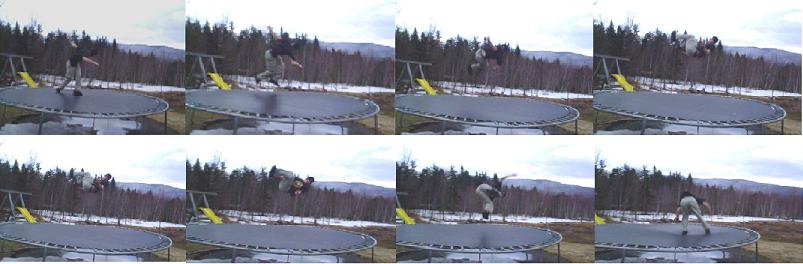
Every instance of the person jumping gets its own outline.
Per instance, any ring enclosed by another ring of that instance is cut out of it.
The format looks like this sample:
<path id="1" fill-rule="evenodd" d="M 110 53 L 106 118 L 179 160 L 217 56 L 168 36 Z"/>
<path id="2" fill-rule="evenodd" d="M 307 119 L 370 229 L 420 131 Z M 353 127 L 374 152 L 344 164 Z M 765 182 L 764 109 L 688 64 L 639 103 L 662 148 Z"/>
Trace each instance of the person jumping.
<path id="1" fill-rule="evenodd" d="M 703 218 L 700 206 L 701 205 L 708 209 L 708 212 L 711 213 L 712 211 L 710 204 L 703 198 L 699 198 L 687 191 L 684 191 L 681 195 L 680 205 L 676 208 L 676 216 L 674 220 L 677 222 L 679 220 L 679 216 L 682 212 L 683 216 L 682 223 L 682 235 L 687 235 L 688 218 L 690 213 L 693 213 L 700 221 L 705 231 L 706 235 L 710 234 L 710 229 L 706 222 Z"/>
<path id="2" fill-rule="evenodd" d="M 480 184 L 475 190 L 475 192 L 480 198 L 483 202 L 483 208 L 482 217 L 486 220 L 490 220 L 490 216 L 494 210 L 494 199 L 504 196 L 501 191 L 502 187 L 502 182 L 507 178 L 515 176 L 514 174 L 500 178 L 495 175 L 489 182 Z"/>
<path id="3" fill-rule="evenodd" d="M 99 63 L 89 58 L 94 56 L 98 53 L 96 49 L 90 49 L 84 46 L 77 45 L 71 40 L 68 41 L 72 49 L 71 54 L 66 64 L 66 73 L 64 82 L 55 90 L 59 94 L 71 81 L 75 80 L 76 84 L 76 88 L 72 91 L 74 96 L 83 96 L 80 90 L 81 86 L 81 63 L 85 62 L 100 66 Z"/>
<path id="4" fill-rule="evenodd" d="M 307 193 L 311 188 L 311 186 L 315 181 L 314 177 L 307 177 L 306 179 L 302 179 L 293 173 L 289 171 L 277 168 L 274 167 L 271 171 L 269 177 L 277 177 L 280 181 L 278 185 L 279 192 L 286 192 L 290 195 L 294 197 L 298 197 L 302 194 Z"/>
<path id="5" fill-rule="evenodd" d="M 282 56 L 286 57 L 289 60 L 290 64 L 295 66 L 303 70 L 303 65 L 297 62 L 293 54 L 294 47 L 292 44 L 288 33 L 282 33 L 281 38 L 280 39 L 271 27 L 267 27 L 268 31 L 272 36 L 272 40 L 268 49 L 264 55 L 265 59 L 266 69 L 264 72 L 257 74 L 255 79 L 258 86 L 263 79 L 267 79 L 268 82 L 280 87 L 277 80 L 282 76 L 285 66 Z"/>
<path id="6" fill-rule="evenodd" d="M 475 58 L 475 63 L 469 65 L 468 70 L 469 74 L 474 74 L 472 73 L 478 72 L 490 65 L 492 70 L 496 70 L 500 66 L 502 65 L 502 53 L 500 49 L 492 43 L 489 37 L 486 37 L 482 45 L 475 53 L 474 60 Z M 496 62 L 495 64 L 491 63 L 492 59 Z"/>
<path id="7" fill-rule="evenodd" d="M 679 49 L 683 50 L 685 55 L 689 57 L 700 58 L 705 56 L 711 53 L 711 51 L 715 49 L 716 45 L 719 41 L 718 37 L 716 36 L 711 37 L 706 43 L 698 42 L 694 35 L 684 33 L 679 36 L 674 36 L 671 40 L 673 45 Z"/>

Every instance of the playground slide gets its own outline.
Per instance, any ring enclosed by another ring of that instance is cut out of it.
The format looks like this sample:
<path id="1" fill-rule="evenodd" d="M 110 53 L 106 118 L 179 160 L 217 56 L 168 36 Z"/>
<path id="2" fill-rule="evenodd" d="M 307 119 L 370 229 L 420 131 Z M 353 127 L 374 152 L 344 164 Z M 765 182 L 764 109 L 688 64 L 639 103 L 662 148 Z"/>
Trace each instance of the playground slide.
<path id="1" fill-rule="evenodd" d="M 223 223 L 221 219 L 209 208 L 201 207 L 199 207 L 199 211 L 200 209 L 204 215 L 212 221 L 212 223 L 217 224 L 221 224 Z"/>
<path id="2" fill-rule="evenodd" d="M 633 86 L 629 83 L 627 81 L 623 75 L 617 74 L 611 74 L 616 80 L 624 90 L 624 91 L 629 92 L 633 92 Z"/>
<path id="3" fill-rule="evenodd" d="M 22 207 L 16 207 L 17 210 L 21 213 L 28 223 L 36 223 L 36 221 L 35 219 L 26 208 Z"/>
<path id="4" fill-rule="evenodd" d="M 595 224 L 605 224 L 605 223 L 604 219 L 603 219 L 597 215 L 595 214 L 594 218 L 595 222 Z"/>
<path id="5" fill-rule="evenodd" d="M 396 208 L 396 214 L 402 219 L 405 224 L 415 224 L 415 221 L 411 218 L 408 215 L 402 208 Z"/>
<path id="6" fill-rule="evenodd" d="M 18 72 L 17 74 L 23 79 L 30 88 L 37 88 L 38 86 L 38 85 L 31 77 L 27 72 Z"/>
<path id="7" fill-rule="evenodd" d="M 427 95 L 433 96 L 436 95 L 436 92 L 425 79 L 416 78 L 416 80 L 419 84 L 425 91 Z"/>
<path id="8" fill-rule="evenodd" d="M 224 82 L 222 78 L 219 74 L 210 72 L 211 73 L 208 73 L 209 76 L 215 83 L 219 88 L 225 90 L 229 90 L 231 89 L 231 85 L 229 84 Z"/>

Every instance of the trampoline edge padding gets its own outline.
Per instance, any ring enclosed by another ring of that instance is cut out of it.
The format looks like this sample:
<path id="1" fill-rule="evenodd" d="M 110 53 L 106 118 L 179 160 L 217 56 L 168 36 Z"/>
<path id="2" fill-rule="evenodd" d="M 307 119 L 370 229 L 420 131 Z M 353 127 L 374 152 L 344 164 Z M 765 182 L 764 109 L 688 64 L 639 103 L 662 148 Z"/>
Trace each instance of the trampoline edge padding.
<path id="1" fill-rule="evenodd" d="M 192 224 L 187 226 L 187 241 L 207 245 L 225 248 L 283 255 L 327 255 L 354 252 L 375 247 L 378 241 L 369 235 L 356 232 L 313 226 L 293 225 L 259 225 L 237 224 Z"/>
<path id="2" fill-rule="evenodd" d="M 439 224 L 417 224 L 413 225 L 397 225 L 396 245 L 438 251 L 462 253 L 503 253 L 522 252 L 536 250 L 559 244 L 563 238 L 560 233 L 545 228 L 516 226 L 499 224 L 459 224 L 455 225 Z"/>
<path id="3" fill-rule="evenodd" d="M 316 92 L 278 92 L 239 90 L 215 90 L 201 90 L 187 91 L 185 104 L 187 107 L 207 112 L 236 117 L 272 122 L 302 124 L 319 124 L 345 122 L 363 119 L 377 115 L 380 110 L 378 105 L 373 101 L 350 96 Z"/>
<path id="4" fill-rule="evenodd" d="M 404 95 L 396 95 L 395 110 L 402 113 L 443 121 L 484 127 L 505 128 L 534 128 L 557 125 L 577 120 L 579 116 L 579 111 L 570 106 L 547 101 L 526 98 L 504 97 L 480 97 L 445 95 L 432 96 L 415 94 L 408 94 Z"/>
<path id="5" fill-rule="evenodd" d="M 145 116 L 163 113 L 169 109 L 169 104 L 163 99 L 157 97 L 134 93 L 120 92 L 112 90 L 90 89 L 82 89 L 83 96 L 73 96 L 70 91 L 63 91 L 57 94 L 54 88 L 43 87 L 39 88 L 31 88 L 15 86 L 0 89 L 0 104 L 32 111 L 59 115 L 89 118 L 127 118 Z"/>
<path id="6" fill-rule="evenodd" d="M 681 234 L 682 229 L 680 224 L 611 224 L 595 225 L 595 247 L 650 252 L 665 252 L 678 253 L 715 251 L 744 246 L 757 243 L 761 235 L 755 231 L 746 228 L 718 225 L 709 225 L 711 232 L 710 236 L 705 234 L 700 224 L 690 223 L 688 229 L 689 233 L 685 235 Z"/>
<path id="7" fill-rule="evenodd" d="M 154 252 L 166 250 L 172 246 L 172 240 L 164 235 L 148 231 L 108 226 L 84 225 L 72 225 L 45 223 L 30 224 L 14 222 L 10 223 L 0 223 L 0 239 L 40 247 L 87 254 L 110 255 L 124 255 Z"/>
<path id="8" fill-rule="evenodd" d="M 595 110 L 635 118 L 674 124 L 705 127 L 741 127 L 766 124 L 781 121 L 786 117 L 787 113 L 783 108 L 775 104 L 750 99 L 719 95 L 664 93 L 644 91 L 628 92 L 603 91 L 595 93 L 592 106 Z"/>

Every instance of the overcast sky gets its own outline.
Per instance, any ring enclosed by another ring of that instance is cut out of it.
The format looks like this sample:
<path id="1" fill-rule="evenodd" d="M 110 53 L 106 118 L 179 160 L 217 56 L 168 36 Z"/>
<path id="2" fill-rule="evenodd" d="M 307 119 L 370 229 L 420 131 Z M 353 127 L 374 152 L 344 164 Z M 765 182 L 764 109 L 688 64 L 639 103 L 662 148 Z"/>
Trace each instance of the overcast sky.
<path id="1" fill-rule="evenodd" d="M 514 47 L 518 44 L 523 50 L 540 51 L 565 51 L 591 56 L 593 52 L 592 37 L 592 2 L 588 0 L 542 0 L 536 1 L 514 0 L 497 0 L 493 1 L 481 0 L 398 0 L 397 26 L 411 30 L 416 27 L 419 32 L 434 28 L 440 31 L 444 40 L 459 35 L 465 38 L 477 37 L 481 41 L 483 37 L 488 36 L 496 43 L 509 43 Z"/>
<path id="2" fill-rule="evenodd" d="M 632 19 L 640 26 L 641 34 L 659 29 L 664 32 L 669 32 L 673 30 L 684 31 L 699 37 L 709 37 L 715 35 L 719 37 L 724 45 L 739 46 L 752 46 L 764 48 L 776 48 L 797 53 L 801 53 L 801 5 L 799 0 L 739 1 L 711 1 L 689 0 L 657 1 L 629 0 L 595 0 L 594 19 L 602 21 L 607 25 L 612 20 L 615 25 L 624 24 L 628 18 Z"/>
<path id="3" fill-rule="evenodd" d="M 644 165 L 651 169 L 653 165 L 663 172 L 675 171 L 685 174 L 691 173 L 694 178 L 744 179 L 752 181 L 786 186 L 803 187 L 803 141 L 797 138 L 777 137 L 759 137 L 721 136 L 675 137 L 672 136 L 628 137 L 610 136 L 595 142 L 601 158 L 606 160 L 609 168 L 620 166 L 624 164 L 639 168 Z"/>
<path id="4" fill-rule="evenodd" d="M 409 153 L 412 159 L 416 161 L 419 169 L 433 165 L 448 169 L 451 165 L 457 169 L 461 166 L 471 172 L 485 172 L 491 175 L 495 173 L 501 176 L 516 173 L 518 179 L 543 179 L 594 188 L 594 179 L 593 170 L 594 158 L 591 137 L 558 136 L 542 137 L 513 136 L 495 137 L 482 137 L 481 141 L 477 136 L 406 136 L 394 138 L 403 149 L 397 154 L 397 160 L 401 160 L 405 152 Z"/>
<path id="5" fill-rule="evenodd" d="M 273 26 L 277 31 L 280 27 L 291 33 L 306 33 L 310 38 L 317 36 L 321 41 L 334 42 L 373 43 L 394 47 L 394 0 L 340 0 L 332 1 L 310 0 L 228 0 L 224 1 L 214 0 L 187 0 L 187 17 L 205 22 L 233 22 L 236 30 L 246 29 L 252 26 L 263 29 L 267 26 Z"/>
<path id="6" fill-rule="evenodd" d="M 187 158 L 192 162 L 199 158 L 202 163 L 212 161 L 216 156 L 220 156 L 230 170 L 245 166 L 257 170 L 263 167 L 268 169 L 272 166 L 292 171 L 304 177 L 309 176 L 315 177 L 316 181 L 361 182 L 395 189 L 395 162 L 399 155 L 390 137 L 373 137 L 295 136 L 291 137 L 253 136 L 193 136 L 193 142 L 198 144 L 187 144 Z"/>
<path id="7" fill-rule="evenodd" d="M 134 182 L 154 184 L 163 184 L 178 188 L 185 188 L 185 169 L 184 165 L 185 155 L 182 142 L 174 137 L 135 136 L 1 136 L 0 140 L 0 158 L 11 160 L 17 160 L 21 163 L 28 163 L 33 156 L 41 165 L 43 172 L 57 167 L 66 170 L 71 168 L 82 169 L 93 174 L 100 174 L 111 173 L 118 182 Z"/>
<path id="8" fill-rule="evenodd" d="M 81 31 L 85 31 L 93 37 L 104 36 L 110 39 L 117 39 L 118 43 L 133 44 L 162 45 L 184 50 L 185 35 L 184 24 L 185 13 L 183 0 L 148 0 L 126 1 L 92 0 L 74 0 L 64 1 L 42 0 L 0 0 L 3 5 L 0 9 L 0 19 L 13 23 L 18 22 L 23 25 L 28 25 L 31 21 L 35 21 L 42 25 L 45 34 L 58 30 L 69 32 L 75 31 L 80 35 Z"/>

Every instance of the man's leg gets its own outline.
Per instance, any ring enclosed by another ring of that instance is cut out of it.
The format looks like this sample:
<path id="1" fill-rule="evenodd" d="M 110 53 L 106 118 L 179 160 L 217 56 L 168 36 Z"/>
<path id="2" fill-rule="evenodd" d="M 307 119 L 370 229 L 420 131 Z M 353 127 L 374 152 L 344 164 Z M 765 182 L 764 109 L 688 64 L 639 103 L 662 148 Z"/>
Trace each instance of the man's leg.
<path id="1" fill-rule="evenodd" d="M 71 66 L 70 67 L 69 60 L 66 64 L 66 69 L 65 78 L 61 85 L 60 84 L 56 90 L 59 94 L 74 78 L 75 74 L 75 68 Z"/>
<path id="2" fill-rule="evenodd" d="M 707 224 L 703 218 L 702 215 L 700 208 L 695 204 L 695 205 L 692 209 L 692 211 L 695 215 L 700 221 L 702 223 L 703 227 L 706 232 L 706 234 L 710 234 L 710 230 Z"/>

